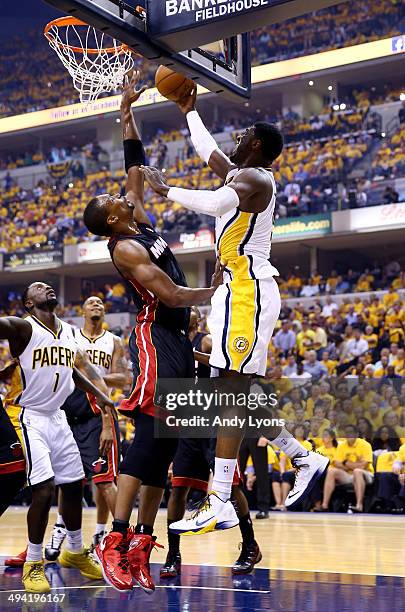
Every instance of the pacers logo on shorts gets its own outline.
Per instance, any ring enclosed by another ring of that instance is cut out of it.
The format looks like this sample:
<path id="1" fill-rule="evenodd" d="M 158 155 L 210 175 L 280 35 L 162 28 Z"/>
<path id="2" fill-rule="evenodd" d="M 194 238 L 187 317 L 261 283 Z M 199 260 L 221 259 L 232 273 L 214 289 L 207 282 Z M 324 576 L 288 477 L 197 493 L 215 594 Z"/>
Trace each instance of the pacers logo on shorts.
<path id="1" fill-rule="evenodd" d="M 247 351 L 249 347 L 249 341 L 244 337 L 237 337 L 233 342 L 233 346 L 236 351 L 242 353 Z"/>

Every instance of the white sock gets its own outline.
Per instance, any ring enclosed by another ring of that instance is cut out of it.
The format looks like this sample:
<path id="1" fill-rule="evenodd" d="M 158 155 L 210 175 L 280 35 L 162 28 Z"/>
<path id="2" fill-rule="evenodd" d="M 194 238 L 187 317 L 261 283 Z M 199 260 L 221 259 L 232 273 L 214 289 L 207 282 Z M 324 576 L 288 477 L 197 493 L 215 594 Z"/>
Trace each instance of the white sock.
<path id="1" fill-rule="evenodd" d="M 58 513 L 57 516 L 56 523 L 57 525 L 65 527 L 64 519 L 63 519 L 62 515 Z"/>
<path id="2" fill-rule="evenodd" d="M 307 452 L 303 446 L 283 427 L 280 433 L 272 442 L 280 448 L 289 458 L 293 458 L 299 455 L 306 454 Z"/>
<path id="3" fill-rule="evenodd" d="M 97 535 L 106 531 L 107 529 L 106 530 L 107 525 L 105 524 L 101 524 L 97 523 L 96 526 L 95 535 Z"/>
<path id="4" fill-rule="evenodd" d="M 234 474 L 237 463 L 237 459 L 227 459 L 215 457 L 215 462 L 214 475 L 212 485 L 212 490 L 215 491 L 220 499 L 225 502 L 230 498 Z"/>
<path id="5" fill-rule="evenodd" d="M 26 561 L 41 561 L 43 557 L 42 551 L 43 547 L 43 544 L 37 544 L 31 543 L 29 540 L 27 550 Z"/>
<path id="6" fill-rule="evenodd" d="M 75 531 L 71 531 L 67 530 L 66 549 L 71 552 L 77 553 L 82 551 L 83 548 L 82 531 L 81 529 Z"/>

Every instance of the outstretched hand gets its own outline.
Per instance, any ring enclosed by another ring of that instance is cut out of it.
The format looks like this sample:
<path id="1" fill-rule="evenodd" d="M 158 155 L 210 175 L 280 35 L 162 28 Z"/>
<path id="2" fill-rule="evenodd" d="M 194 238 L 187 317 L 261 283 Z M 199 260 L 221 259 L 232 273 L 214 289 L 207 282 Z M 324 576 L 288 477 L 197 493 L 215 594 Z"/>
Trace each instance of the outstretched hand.
<path id="1" fill-rule="evenodd" d="M 150 186 L 154 191 L 160 195 L 166 197 L 169 190 L 169 186 L 166 183 L 163 173 L 156 168 L 147 166 L 140 166 L 140 170 L 146 180 Z"/>
<path id="2" fill-rule="evenodd" d="M 217 257 L 216 262 L 214 273 L 211 280 L 211 287 L 215 288 L 216 290 L 222 283 L 223 285 L 223 276 L 225 269 L 225 264 L 222 264 L 220 259 L 221 258 Z"/>
<path id="3" fill-rule="evenodd" d="M 196 104 L 197 89 L 197 85 L 194 84 L 193 88 L 177 102 L 177 104 L 181 111 L 185 115 L 189 112 L 195 110 Z"/>
<path id="4" fill-rule="evenodd" d="M 146 84 L 139 89 L 136 89 L 137 86 L 141 77 L 141 72 L 135 69 L 130 71 L 124 76 L 122 96 L 121 105 L 130 107 L 133 103 L 137 101 L 142 94 L 147 88 Z"/>

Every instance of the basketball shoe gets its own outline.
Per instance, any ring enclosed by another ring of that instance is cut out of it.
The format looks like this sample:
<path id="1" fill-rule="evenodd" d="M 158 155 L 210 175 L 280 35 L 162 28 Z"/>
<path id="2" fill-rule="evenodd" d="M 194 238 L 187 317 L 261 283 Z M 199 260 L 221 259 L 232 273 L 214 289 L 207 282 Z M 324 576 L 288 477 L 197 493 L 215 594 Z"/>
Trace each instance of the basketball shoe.
<path id="1" fill-rule="evenodd" d="M 50 585 L 45 575 L 44 566 L 44 560 L 38 561 L 25 562 L 23 568 L 23 575 L 22 580 L 24 587 L 27 592 L 38 593 L 46 593 L 50 592 Z"/>
<path id="2" fill-rule="evenodd" d="M 166 559 L 165 564 L 161 567 L 160 572 L 160 578 L 171 578 L 176 577 L 181 575 L 181 556 L 180 552 L 176 550 L 171 552 L 169 549 Z"/>
<path id="3" fill-rule="evenodd" d="M 144 534 L 134 534 L 129 544 L 128 557 L 131 572 L 134 583 L 138 585 L 146 592 L 150 594 L 156 589 L 152 578 L 150 574 L 150 562 L 149 564 L 150 555 L 154 547 L 164 548 L 156 542 L 156 537 Z"/>
<path id="4" fill-rule="evenodd" d="M 105 581 L 118 591 L 132 590 L 133 583 L 132 576 L 129 566 L 128 553 L 129 544 L 134 533 L 133 528 L 129 528 L 125 536 L 118 532 L 111 532 L 105 536 L 101 542 L 95 547 L 94 554 L 100 565 Z"/>
<path id="5" fill-rule="evenodd" d="M 84 548 L 79 552 L 73 552 L 69 551 L 65 548 L 60 556 L 59 562 L 62 567 L 67 568 L 77 568 L 83 576 L 92 580 L 102 579 L 103 577 L 102 571 L 100 565 L 91 556 L 88 549 Z"/>
<path id="6" fill-rule="evenodd" d="M 256 541 L 252 541 L 251 543 L 247 543 L 243 542 L 240 544 L 241 552 L 239 557 L 232 567 L 232 574 L 235 575 L 244 574 L 248 574 L 252 572 L 254 568 L 254 566 L 262 560 L 262 554 L 258 545 Z"/>
<path id="7" fill-rule="evenodd" d="M 4 564 L 7 567 L 23 567 L 23 566 L 26 561 L 27 552 L 27 548 L 22 552 L 20 553 L 15 556 L 5 559 Z"/>
<path id="8" fill-rule="evenodd" d="M 50 541 L 48 543 L 45 547 L 45 556 L 46 560 L 51 561 L 56 561 L 60 554 L 62 545 L 66 537 L 66 526 L 59 524 L 55 524 L 52 530 Z"/>
<path id="9" fill-rule="evenodd" d="M 329 465 L 329 459 L 316 452 L 308 451 L 306 453 L 295 457 L 290 461 L 296 470 L 295 480 L 294 485 L 287 497 L 285 502 L 285 506 L 291 509 L 304 500 L 310 493 L 318 479 L 322 477 Z"/>
<path id="10" fill-rule="evenodd" d="M 104 531 L 93 535 L 93 537 L 91 545 L 89 546 L 89 550 L 91 554 L 93 554 L 96 547 L 100 544 L 103 539 L 108 533 L 107 531 Z"/>
<path id="11" fill-rule="evenodd" d="M 223 502 L 213 490 L 200 503 L 196 511 L 192 514 L 190 518 L 174 522 L 169 526 L 169 530 L 175 533 L 183 535 L 193 535 L 206 533 L 218 530 L 224 530 L 234 527 L 240 523 L 234 507 L 230 500 Z"/>

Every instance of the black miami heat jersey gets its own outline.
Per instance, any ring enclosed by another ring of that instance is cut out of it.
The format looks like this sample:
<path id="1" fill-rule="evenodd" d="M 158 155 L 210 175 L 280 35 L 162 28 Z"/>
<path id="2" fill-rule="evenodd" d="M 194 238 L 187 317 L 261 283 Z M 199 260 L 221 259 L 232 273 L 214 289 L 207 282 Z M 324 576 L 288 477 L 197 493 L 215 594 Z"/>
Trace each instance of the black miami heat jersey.
<path id="1" fill-rule="evenodd" d="M 164 304 L 155 296 L 134 279 L 125 277 L 114 263 L 114 249 L 118 242 L 124 240 L 131 240 L 139 243 L 148 251 L 151 261 L 170 277 L 173 282 L 180 286 L 188 286 L 184 274 L 172 252 L 164 240 L 151 226 L 141 223 L 137 223 L 140 233 L 135 235 L 121 235 L 111 238 L 108 245 L 112 261 L 126 284 L 137 309 L 137 324 L 154 322 L 174 332 L 188 333 L 190 308 L 170 308 Z"/>

